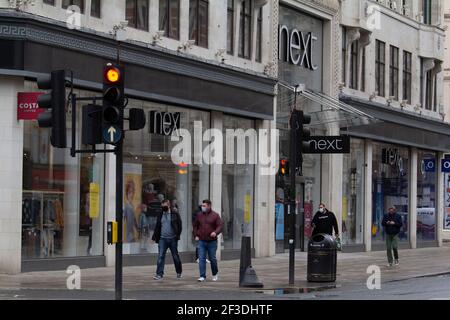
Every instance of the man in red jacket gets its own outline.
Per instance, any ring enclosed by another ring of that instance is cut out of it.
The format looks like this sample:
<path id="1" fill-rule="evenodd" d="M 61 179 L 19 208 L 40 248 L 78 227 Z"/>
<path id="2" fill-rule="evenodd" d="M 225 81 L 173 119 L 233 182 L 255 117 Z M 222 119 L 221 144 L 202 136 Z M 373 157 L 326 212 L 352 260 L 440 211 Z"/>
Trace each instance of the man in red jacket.
<path id="1" fill-rule="evenodd" d="M 211 200 L 204 200 L 202 204 L 202 211 L 198 213 L 193 224 L 193 233 L 196 241 L 198 241 L 199 265 L 200 276 L 198 280 L 200 282 L 204 282 L 206 278 L 206 251 L 211 263 L 212 278 L 213 282 L 218 280 L 218 269 L 216 256 L 217 246 L 217 237 L 222 231 L 222 221 L 218 213 L 214 212 L 211 208 Z"/>

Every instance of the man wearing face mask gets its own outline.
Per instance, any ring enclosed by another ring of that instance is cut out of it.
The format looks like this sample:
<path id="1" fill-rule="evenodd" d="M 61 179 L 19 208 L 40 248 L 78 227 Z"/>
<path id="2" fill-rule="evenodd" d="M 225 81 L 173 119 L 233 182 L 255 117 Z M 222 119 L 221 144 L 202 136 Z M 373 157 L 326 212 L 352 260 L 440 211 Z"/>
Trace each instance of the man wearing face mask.
<path id="1" fill-rule="evenodd" d="M 182 230 L 182 223 L 181 218 L 176 208 L 170 206 L 170 201 L 166 199 L 161 202 L 161 206 L 162 210 L 158 217 L 152 240 L 158 243 L 158 253 L 157 270 L 154 279 L 159 280 L 163 279 L 164 274 L 165 258 L 167 249 L 170 249 L 173 259 L 177 275 L 177 279 L 182 279 L 182 266 L 178 251 L 178 243 Z"/>
<path id="2" fill-rule="evenodd" d="M 202 211 L 198 213 L 193 224 L 193 234 L 198 242 L 199 266 L 200 277 L 198 279 L 199 282 L 204 282 L 206 279 L 206 255 L 208 255 L 211 264 L 212 278 L 213 281 L 218 281 L 218 268 L 216 256 L 217 246 L 217 237 L 222 231 L 223 222 L 222 221 L 219 214 L 211 209 L 211 200 L 204 200 L 201 207 Z"/>
<path id="3" fill-rule="evenodd" d="M 313 226 L 312 236 L 319 234 L 327 234 L 332 236 L 333 230 L 334 229 L 336 238 L 339 238 L 338 224 L 335 216 L 333 212 L 327 210 L 327 209 L 322 202 L 319 206 L 319 211 L 315 215 L 312 221 L 312 228 Z"/>

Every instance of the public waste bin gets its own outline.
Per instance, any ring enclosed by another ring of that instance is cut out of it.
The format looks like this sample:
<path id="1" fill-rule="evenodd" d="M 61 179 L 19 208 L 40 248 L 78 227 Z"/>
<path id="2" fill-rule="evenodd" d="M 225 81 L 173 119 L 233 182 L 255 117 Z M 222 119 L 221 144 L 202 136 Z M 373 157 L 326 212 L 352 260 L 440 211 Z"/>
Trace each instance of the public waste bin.
<path id="1" fill-rule="evenodd" d="M 307 267 L 307 281 L 312 282 L 336 282 L 337 257 L 337 244 L 333 237 L 327 234 L 317 234 L 311 238 L 308 244 Z"/>

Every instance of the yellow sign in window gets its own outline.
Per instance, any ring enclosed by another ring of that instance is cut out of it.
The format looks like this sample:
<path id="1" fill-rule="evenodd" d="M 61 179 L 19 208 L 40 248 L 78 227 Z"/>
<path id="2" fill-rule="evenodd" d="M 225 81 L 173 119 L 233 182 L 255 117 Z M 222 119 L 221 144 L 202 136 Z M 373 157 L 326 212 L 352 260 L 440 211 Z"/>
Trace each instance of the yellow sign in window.
<path id="1" fill-rule="evenodd" d="M 246 224 L 250 224 L 251 222 L 251 196 L 250 194 L 246 194 L 245 196 L 244 203 L 244 223 Z"/>
<path id="2" fill-rule="evenodd" d="M 98 183 L 90 183 L 89 194 L 89 217 L 92 218 L 99 218 L 100 205 L 100 201 L 99 190 L 100 188 Z"/>

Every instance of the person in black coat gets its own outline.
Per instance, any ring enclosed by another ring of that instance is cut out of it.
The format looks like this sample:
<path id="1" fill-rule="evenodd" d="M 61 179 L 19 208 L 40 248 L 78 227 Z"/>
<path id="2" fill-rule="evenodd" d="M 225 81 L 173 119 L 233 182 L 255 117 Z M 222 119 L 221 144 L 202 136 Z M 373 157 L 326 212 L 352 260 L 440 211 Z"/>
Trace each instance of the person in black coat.
<path id="1" fill-rule="evenodd" d="M 158 258 L 156 275 L 154 277 L 155 280 L 159 280 L 163 278 L 164 274 L 165 257 L 166 255 L 167 249 L 170 249 L 173 259 L 178 279 L 182 278 L 182 266 L 178 251 L 178 243 L 182 230 L 182 221 L 179 212 L 175 207 L 171 207 L 169 200 L 163 200 L 161 203 L 161 212 L 158 216 L 152 240 L 158 243 Z"/>
<path id="2" fill-rule="evenodd" d="M 382 222 L 382 226 L 385 228 L 386 238 L 387 255 L 389 264 L 389 266 L 392 266 L 395 258 L 395 265 L 399 265 L 398 246 L 398 235 L 403 224 L 402 219 L 400 215 L 396 213 L 396 209 L 393 207 L 391 207 L 388 214 L 384 215 Z M 391 256 L 393 251 L 394 257 Z"/>

